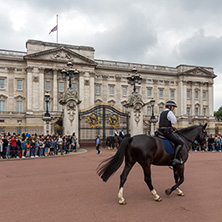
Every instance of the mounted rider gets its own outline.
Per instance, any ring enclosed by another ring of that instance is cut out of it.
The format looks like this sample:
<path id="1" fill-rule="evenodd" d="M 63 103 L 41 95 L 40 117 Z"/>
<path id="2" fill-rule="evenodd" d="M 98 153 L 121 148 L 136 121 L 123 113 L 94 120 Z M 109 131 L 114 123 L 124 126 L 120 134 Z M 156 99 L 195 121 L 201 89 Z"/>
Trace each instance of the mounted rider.
<path id="1" fill-rule="evenodd" d="M 183 163 L 178 159 L 178 156 L 181 151 L 183 146 L 183 142 L 179 135 L 174 132 L 174 128 L 175 129 L 172 125 L 175 125 L 177 122 L 177 120 L 173 112 L 173 111 L 177 106 L 175 102 L 173 101 L 167 101 L 165 105 L 166 109 L 159 115 L 159 128 L 158 130 L 169 140 L 175 144 L 175 150 L 174 157 L 172 161 L 172 165 L 181 164 Z"/>

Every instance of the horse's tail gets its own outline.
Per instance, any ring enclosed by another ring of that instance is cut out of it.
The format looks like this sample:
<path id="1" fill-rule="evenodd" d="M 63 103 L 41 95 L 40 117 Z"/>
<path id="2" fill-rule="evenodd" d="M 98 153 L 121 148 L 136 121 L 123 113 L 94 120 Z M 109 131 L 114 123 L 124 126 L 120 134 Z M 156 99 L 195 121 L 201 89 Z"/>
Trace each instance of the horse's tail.
<path id="1" fill-rule="evenodd" d="M 109 179 L 111 175 L 112 175 L 118 170 L 122 163 L 125 155 L 125 151 L 128 146 L 130 138 L 126 138 L 128 139 L 124 139 L 120 145 L 119 149 L 118 150 L 115 155 L 107 159 L 100 163 L 97 169 L 97 173 L 102 179 L 105 182 Z"/>

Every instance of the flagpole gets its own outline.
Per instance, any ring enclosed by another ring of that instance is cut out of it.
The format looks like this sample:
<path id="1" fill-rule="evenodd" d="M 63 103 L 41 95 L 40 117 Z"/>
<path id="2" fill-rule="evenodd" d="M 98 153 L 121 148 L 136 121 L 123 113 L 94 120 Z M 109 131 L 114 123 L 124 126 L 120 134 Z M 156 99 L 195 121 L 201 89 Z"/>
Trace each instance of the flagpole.
<path id="1" fill-rule="evenodd" d="M 57 13 L 56 18 L 57 30 L 56 39 L 56 43 L 58 43 L 58 15 Z"/>

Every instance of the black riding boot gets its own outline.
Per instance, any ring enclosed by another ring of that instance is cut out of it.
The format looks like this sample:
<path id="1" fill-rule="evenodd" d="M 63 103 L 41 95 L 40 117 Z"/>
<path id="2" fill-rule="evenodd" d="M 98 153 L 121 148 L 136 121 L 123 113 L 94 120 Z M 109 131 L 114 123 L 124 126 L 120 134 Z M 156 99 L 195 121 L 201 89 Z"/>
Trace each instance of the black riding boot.
<path id="1" fill-rule="evenodd" d="M 178 159 L 178 156 L 182 148 L 181 144 L 180 146 L 179 144 L 175 149 L 174 157 L 172 161 L 172 165 L 180 164 L 184 163 L 182 161 Z"/>

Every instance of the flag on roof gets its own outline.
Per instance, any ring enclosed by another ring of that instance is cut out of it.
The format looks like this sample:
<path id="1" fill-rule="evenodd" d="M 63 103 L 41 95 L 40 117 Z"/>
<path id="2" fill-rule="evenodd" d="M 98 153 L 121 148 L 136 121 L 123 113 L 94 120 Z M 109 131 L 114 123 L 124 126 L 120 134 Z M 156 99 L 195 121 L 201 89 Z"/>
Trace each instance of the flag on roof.
<path id="1" fill-rule="evenodd" d="M 51 34 L 51 32 L 57 31 L 57 25 L 48 33 Z"/>

